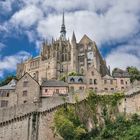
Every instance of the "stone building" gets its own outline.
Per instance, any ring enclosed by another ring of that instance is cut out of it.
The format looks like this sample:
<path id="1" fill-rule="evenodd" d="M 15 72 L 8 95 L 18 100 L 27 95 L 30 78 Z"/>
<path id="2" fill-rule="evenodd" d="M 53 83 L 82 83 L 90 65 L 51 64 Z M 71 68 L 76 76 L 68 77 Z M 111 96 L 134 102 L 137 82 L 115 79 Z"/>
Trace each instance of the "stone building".
<path id="1" fill-rule="evenodd" d="M 77 92 L 85 92 L 87 88 L 86 83 L 85 77 L 83 76 L 69 76 L 68 78 L 69 90 L 70 94 L 72 91 L 72 93 Z"/>
<path id="2" fill-rule="evenodd" d="M 113 77 L 117 80 L 117 88 L 119 91 L 123 91 L 127 89 L 131 88 L 130 77 L 130 76 L 128 72 L 118 68 L 116 68 L 113 73 Z"/>
<path id="3" fill-rule="evenodd" d="M 52 80 L 59 80 L 62 76 L 67 75 L 71 72 L 75 72 L 79 75 L 83 76 L 84 83 L 79 83 L 81 84 L 75 82 L 71 83 L 70 79 L 66 79 L 66 81 L 69 85 L 70 90 L 74 89 L 77 90 L 80 88 L 87 89 L 92 89 L 96 91 L 104 91 L 108 92 L 117 91 L 121 91 L 125 90 L 130 87 L 130 80 L 128 72 L 124 71 L 120 69 L 115 69 L 114 73 L 113 71 L 113 76 L 111 76 L 110 72 L 110 68 L 107 67 L 106 62 L 101 55 L 97 47 L 95 42 L 90 39 L 87 35 L 84 35 L 81 40 L 77 43 L 76 37 L 74 31 L 71 40 L 67 39 L 66 34 L 66 30 L 64 17 L 64 13 L 63 12 L 62 24 L 59 39 L 54 40 L 53 38 L 50 43 L 46 41 L 42 44 L 40 55 L 33 58 L 31 58 L 22 63 L 17 65 L 17 77 L 20 78 L 27 72 L 28 73 L 41 85 L 45 78 L 47 81 Z M 75 80 L 79 77 L 73 77 Z"/>
<path id="4" fill-rule="evenodd" d="M 16 103 L 16 97 L 15 93 L 16 83 L 17 81 L 14 79 L 12 79 L 8 84 L 1 87 L 0 88 L 0 107 L 7 107 L 14 106 Z"/>
<path id="5" fill-rule="evenodd" d="M 17 97 L 17 105 L 23 104 L 26 103 L 31 103 L 36 102 L 40 100 L 41 93 L 40 92 L 40 86 L 38 82 L 27 73 L 25 73 L 18 81 L 16 85 L 16 90 L 15 90 Z"/>
<path id="6" fill-rule="evenodd" d="M 61 95 L 62 96 L 63 95 L 64 96 L 68 94 L 68 84 L 62 81 L 54 80 L 46 80 L 48 81 L 44 81 L 41 86 L 41 97 L 48 97 L 56 95 L 56 96 Z"/>
<path id="7" fill-rule="evenodd" d="M 110 75 L 109 70 L 106 65 L 105 61 L 102 57 L 97 47 L 95 42 L 90 39 L 87 35 L 84 35 L 80 41 L 78 42 L 76 41 L 76 37 L 74 31 L 73 33 L 71 41 L 66 37 L 66 31 L 64 18 L 64 14 L 63 12 L 62 24 L 59 39 L 55 40 L 52 39 L 52 40 L 51 44 L 46 41 L 43 43 L 40 55 L 34 58 L 31 58 L 26 61 L 22 63 L 17 65 L 17 77 L 19 78 L 21 77 L 27 72 L 41 84 L 44 78 L 49 79 L 47 80 L 54 79 L 59 79 L 63 74 L 67 74 L 69 72 L 74 71 L 83 75 L 86 75 L 91 67 L 93 67 L 99 72 L 101 76 L 105 76 L 106 74 Z"/>

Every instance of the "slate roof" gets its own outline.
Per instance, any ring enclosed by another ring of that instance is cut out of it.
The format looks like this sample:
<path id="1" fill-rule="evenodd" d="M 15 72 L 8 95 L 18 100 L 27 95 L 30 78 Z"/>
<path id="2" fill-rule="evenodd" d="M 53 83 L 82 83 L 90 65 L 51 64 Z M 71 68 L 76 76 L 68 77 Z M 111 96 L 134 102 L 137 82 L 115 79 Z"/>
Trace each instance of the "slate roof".
<path id="1" fill-rule="evenodd" d="M 121 78 L 129 78 L 130 76 L 128 72 L 118 68 L 116 68 L 113 74 L 113 77 L 115 77 L 118 78 L 116 77 Z"/>
<path id="2" fill-rule="evenodd" d="M 106 75 L 102 78 L 105 79 L 114 79 L 114 78 L 108 75 Z"/>
<path id="3" fill-rule="evenodd" d="M 68 84 L 62 81 L 54 80 L 46 80 L 48 81 L 44 81 L 41 85 L 43 87 L 67 87 L 68 85 Z"/>
<path id="4" fill-rule="evenodd" d="M 14 90 L 16 86 L 17 80 L 13 79 L 12 79 L 8 84 L 0 87 L 0 90 Z"/>

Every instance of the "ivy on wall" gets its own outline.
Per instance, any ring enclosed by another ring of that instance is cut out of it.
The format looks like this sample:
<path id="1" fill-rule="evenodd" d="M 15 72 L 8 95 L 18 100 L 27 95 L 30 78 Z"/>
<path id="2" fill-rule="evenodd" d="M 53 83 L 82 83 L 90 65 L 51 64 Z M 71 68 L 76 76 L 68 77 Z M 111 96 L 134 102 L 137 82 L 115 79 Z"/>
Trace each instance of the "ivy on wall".
<path id="1" fill-rule="evenodd" d="M 91 92 L 90 90 L 88 98 L 83 102 L 81 103 L 77 103 L 73 106 L 69 105 L 61 108 L 57 111 L 54 117 L 54 125 L 56 132 L 66 140 L 84 140 L 89 139 L 93 137 L 97 136 L 97 135 L 103 128 L 104 127 L 113 121 L 113 120 L 111 117 L 117 113 L 117 105 L 120 100 L 124 97 L 124 94 L 120 93 L 116 93 L 111 95 L 99 95 L 95 94 L 92 90 Z M 90 118 L 91 122 L 92 124 L 93 122 L 93 127 L 91 131 L 87 128 L 87 125 Z M 103 123 L 101 123 L 101 118 L 103 121 Z M 100 113 L 100 118 L 99 116 Z M 100 112 L 99 110 L 100 108 Z"/>

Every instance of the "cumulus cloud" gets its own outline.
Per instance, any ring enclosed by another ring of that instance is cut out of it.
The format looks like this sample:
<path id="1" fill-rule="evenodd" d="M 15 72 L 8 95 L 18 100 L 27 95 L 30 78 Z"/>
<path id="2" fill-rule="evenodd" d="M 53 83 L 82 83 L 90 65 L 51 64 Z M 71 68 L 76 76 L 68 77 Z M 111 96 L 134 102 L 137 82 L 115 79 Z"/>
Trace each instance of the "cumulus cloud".
<path id="1" fill-rule="evenodd" d="M 28 5 L 28 6 L 23 8 L 17 12 L 12 16 L 10 21 L 11 23 L 12 24 L 16 26 L 24 27 L 26 27 L 24 28 L 29 27 L 35 24 L 43 15 L 42 11 L 40 9 L 33 5 Z"/>
<path id="2" fill-rule="evenodd" d="M 107 57 L 106 59 L 107 61 L 107 65 L 108 63 L 111 67 L 111 69 L 113 69 L 117 67 L 120 68 L 124 69 L 129 66 L 133 66 L 138 68 L 139 70 L 140 68 L 140 44 L 138 44 L 132 45 L 131 43 L 127 45 L 122 45 L 117 47 L 119 48 L 113 50 Z"/>
<path id="3" fill-rule="evenodd" d="M 95 0 L 45 0 L 18 0 L 18 3 L 20 3 L 21 8 L 12 15 L 9 21 L 6 21 L 5 26 L 10 31 L 9 27 L 18 27 L 17 30 L 19 30 L 28 36 L 30 42 L 35 42 L 38 49 L 41 40 L 52 37 L 57 38 L 59 37 L 60 28 L 62 20 L 62 14 L 63 8 L 65 11 L 65 17 L 67 33 L 67 37 L 71 38 L 73 30 L 75 31 L 78 42 L 84 34 L 87 34 L 92 40 L 96 41 L 99 47 L 103 47 L 105 43 L 113 44 L 126 42 L 130 40 L 136 36 L 140 31 L 140 10 L 139 6 L 140 4 L 140 0 L 135 0 L 131 1 L 127 0 L 101 0 L 103 1 Z M 138 53 L 139 47 L 138 43 L 133 42 L 129 43 L 123 46 L 118 46 L 117 49 L 113 49 L 111 53 L 107 55 L 107 62 L 113 67 L 111 68 L 118 67 L 124 68 L 129 65 L 140 66 L 139 62 L 140 58 Z M 4 29 L 0 24 L 0 30 Z M 134 60 L 129 63 L 128 59 Z"/>
<path id="4" fill-rule="evenodd" d="M 16 70 L 16 67 L 17 63 L 21 63 L 20 62 L 25 60 L 30 57 L 30 54 L 28 52 L 22 51 L 14 55 L 8 56 L 3 57 L 5 58 L 0 58 L 0 77 L 2 77 L 5 71 L 12 72 Z"/>
<path id="5" fill-rule="evenodd" d="M 35 28 L 33 29 L 37 31 L 36 36 L 40 38 L 49 38 L 52 36 L 56 38 L 59 36 L 60 27 L 61 23 L 61 19 L 63 8 L 66 12 L 66 17 L 67 37 L 71 37 L 73 29 L 75 31 L 79 41 L 83 34 L 87 34 L 100 45 L 104 43 L 121 42 L 122 40 L 126 40 L 130 38 L 139 31 L 139 23 L 140 15 L 139 17 L 140 8 L 139 10 L 140 1 L 138 0 L 131 1 L 125 0 L 104 0 L 100 1 L 96 0 L 74 0 L 76 1 L 70 0 L 43 0 L 45 1 L 39 0 L 35 0 L 37 1 L 31 0 L 26 1 L 24 0 L 19 0 L 19 3 L 22 3 L 23 6 L 19 11 L 15 12 L 11 18 L 10 22 L 14 26 L 18 26 L 26 28 L 29 32 L 29 27 L 35 24 Z M 31 35 L 27 34 L 30 40 Z"/>

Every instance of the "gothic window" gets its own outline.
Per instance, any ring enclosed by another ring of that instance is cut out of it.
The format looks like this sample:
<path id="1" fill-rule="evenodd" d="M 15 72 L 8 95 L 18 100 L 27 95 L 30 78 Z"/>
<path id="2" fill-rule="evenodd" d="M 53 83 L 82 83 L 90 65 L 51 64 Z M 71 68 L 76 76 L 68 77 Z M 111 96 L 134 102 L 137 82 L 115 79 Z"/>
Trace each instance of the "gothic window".
<path id="1" fill-rule="evenodd" d="M 62 63 L 64 60 L 64 54 L 62 54 Z"/>
<path id="2" fill-rule="evenodd" d="M 65 59 L 63 60 L 67 61 L 67 54 L 65 54 Z"/>
<path id="3" fill-rule="evenodd" d="M 93 72 L 92 70 L 91 75 L 94 76 L 94 71 Z"/>

